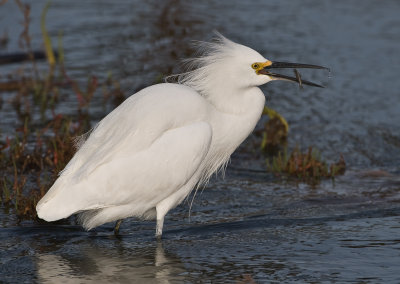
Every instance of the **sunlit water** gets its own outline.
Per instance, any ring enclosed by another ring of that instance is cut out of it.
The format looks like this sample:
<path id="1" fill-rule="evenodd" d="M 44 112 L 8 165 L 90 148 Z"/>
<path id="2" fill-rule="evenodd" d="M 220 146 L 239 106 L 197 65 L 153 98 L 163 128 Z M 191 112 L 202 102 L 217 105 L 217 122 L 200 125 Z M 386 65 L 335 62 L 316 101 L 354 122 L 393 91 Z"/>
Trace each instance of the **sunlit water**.
<path id="1" fill-rule="evenodd" d="M 312 0 L 295 2 L 263 1 L 54 1 L 47 17 L 49 33 L 55 37 L 63 29 L 66 64 L 72 75 L 85 81 L 89 73 L 104 76 L 110 71 L 119 80 L 127 94 L 153 83 L 159 75 L 180 71 L 177 60 L 190 54 L 189 40 L 209 40 L 214 29 L 237 41 L 253 47 L 272 60 L 312 63 L 330 67 L 333 73 L 305 72 L 302 78 L 324 83 L 326 89 L 303 88 L 283 82 L 275 82 L 263 87 L 269 105 L 288 119 L 290 126 L 289 144 L 317 147 L 328 160 L 335 160 L 343 152 L 349 171 L 333 183 L 327 180 L 315 188 L 305 185 L 279 183 L 264 171 L 263 159 L 253 147 L 254 138 L 249 139 L 234 156 L 225 179 L 219 178 L 212 181 L 202 193 L 196 196 L 189 219 L 189 201 L 175 209 L 167 216 L 163 241 L 158 243 L 154 240 L 155 223 L 127 220 L 122 225 L 120 238 L 113 237 L 111 223 L 88 233 L 68 222 L 55 224 L 19 223 L 9 214 L 1 211 L 0 248 L 0 281 L 11 282 L 83 283 L 92 282 L 152 283 L 237 282 L 253 279 L 257 282 L 313 282 L 398 283 L 400 279 L 398 268 L 400 261 L 400 126 L 400 80 L 396 79 L 400 71 L 399 45 L 400 41 L 400 1 L 325 1 Z M 0 52 L 17 50 L 21 17 L 14 4 L 10 2 L 0 8 L 0 34 L 6 26 L 11 42 Z M 15 117 L 4 93 L 0 117 L 2 136 L 15 127 Z M 32 5 L 32 23 L 33 47 L 41 48 L 41 38 L 38 22 L 45 1 L 35 1 Z M 66 97 L 60 112 L 72 112 L 77 103 L 72 95 Z M 105 115 L 100 102 L 95 101 L 91 110 L 98 119 Z M 18 66 L 0 67 L 1 76 Z M 383 171 L 370 173 L 378 168 Z"/>

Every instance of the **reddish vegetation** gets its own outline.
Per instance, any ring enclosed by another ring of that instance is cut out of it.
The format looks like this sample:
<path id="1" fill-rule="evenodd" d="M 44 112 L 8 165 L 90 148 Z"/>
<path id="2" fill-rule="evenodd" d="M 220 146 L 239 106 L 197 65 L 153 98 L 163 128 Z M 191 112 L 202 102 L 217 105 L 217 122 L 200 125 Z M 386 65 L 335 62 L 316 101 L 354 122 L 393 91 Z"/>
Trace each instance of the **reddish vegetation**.
<path id="1" fill-rule="evenodd" d="M 0 101 L 0 108 L 12 106 L 15 111 L 16 123 L 15 133 L 7 135 L 0 144 L 0 199 L 6 210 L 13 209 L 20 218 L 36 218 L 35 206 L 39 199 L 43 196 L 73 155 L 75 151 L 73 138 L 82 134 L 91 128 L 88 109 L 94 96 L 103 95 L 103 103 L 106 104 L 110 101 L 117 105 L 125 99 L 119 87 L 119 84 L 110 77 L 102 82 L 95 76 L 89 77 L 85 88 L 67 74 L 63 64 L 63 49 L 59 46 L 58 57 L 58 66 L 49 61 L 48 70 L 39 70 L 34 56 L 30 56 L 29 67 L 22 65 L 18 72 L 0 78 L 0 92 L 11 94 L 12 98 L 6 101 Z M 20 37 L 21 48 L 25 49 L 27 54 L 33 54 L 30 44 L 31 40 L 29 34 L 29 17 L 30 9 L 28 4 L 23 4 L 20 0 L 15 0 L 25 19 Z M 67 115 L 60 113 L 61 94 L 68 94 L 75 93 L 78 102 L 76 114 Z M 46 52 L 47 57 L 54 56 L 51 47 L 51 43 L 42 25 L 44 41 L 47 46 Z M 42 16 L 44 25 L 44 14 Z"/>

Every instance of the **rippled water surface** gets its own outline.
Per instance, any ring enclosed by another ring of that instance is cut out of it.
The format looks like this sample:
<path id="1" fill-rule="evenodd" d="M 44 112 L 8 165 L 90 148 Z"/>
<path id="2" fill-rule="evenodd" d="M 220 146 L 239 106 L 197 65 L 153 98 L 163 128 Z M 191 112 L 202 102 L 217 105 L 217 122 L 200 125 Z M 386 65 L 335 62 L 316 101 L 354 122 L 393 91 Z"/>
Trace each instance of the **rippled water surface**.
<path id="1" fill-rule="evenodd" d="M 399 283 L 400 237 L 400 80 L 396 79 L 400 71 L 400 1 L 319 1 L 174 1 L 54 1 L 47 16 L 48 30 L 53 37 L 63 30 L 66 64 L 72 75 L 85 81 L 88 74 L 105 75 L 110 71 L 119 80 L 126 95 L 154 82 L 161 75 L 180 71 L 178 61 L 191 53 L 190 40 L 210 40 L 215 29 L 233 40 L 253 47 L 272 60 L 312 63 L 331 67 L 331 74 L 320 72 L 304 72 L 303 78 L 324 83 L 325 89 L 303 88 L 283 82 L 274 82 L 263 87 L 269 105 L 288 119 L 290 125 L 289 144 L 317 147 L 328 160 L 336 160 L 341 152 L 347 161 L 348 171 L 334 182 L 326 181 L 315 188 L 302 184 L 281 183 L 265 172 L 264 160 L 254 148 L 254 136 L 247 140 L 234 155 L 226 177 L 213 179 L 202 193 L 196 196 L 189 219 L 189 203 L 184 203 L 167 215 L 162 243 L 154 239 L 155 223 L 127 220 L 122 223 L 120 238 L 112 234 L 112 223 L 87 232 L 67 221 L 54 224 L 25 222 L 20 223 L 4 210 L 0 210 L 0 282 L 86 283 L 93 282 L 150 283 L 213 282 L 255 283 L 310 282 Z M 11 41 L 1 52 L 17 50 L 21 17 L 14 3 L 10 2 L 0 7 L 0 34 L 6 26 Z M 33 47 L 41 48 L 39 17 L 45 1 L 32 1 L 32 29 Z M 1 136 L 11 132 L 15 126 L 14 110 L 3 103 L 0 113 Z M 75 97 L 67 94 L 60 111 L 73 113 Z M 99 119 L 105 115 L 101 102 L 94 102 L 91 112 Z M 17 66 L 10 65 L 0 67 L 1 74 L 5 74 Z"/>

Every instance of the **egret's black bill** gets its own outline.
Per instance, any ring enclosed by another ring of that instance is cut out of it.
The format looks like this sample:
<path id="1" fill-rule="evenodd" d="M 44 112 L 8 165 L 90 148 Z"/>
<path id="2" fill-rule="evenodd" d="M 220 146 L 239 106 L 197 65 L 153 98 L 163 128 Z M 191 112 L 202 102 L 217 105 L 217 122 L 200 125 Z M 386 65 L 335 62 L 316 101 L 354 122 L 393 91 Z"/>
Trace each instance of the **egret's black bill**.
<path id="1" fill-rule="evenodd" d="M 297 74 L 296 77 L 293 77 L 285 75 L 274 73 L 269 71 L 270 69 L 291 68 L 298 69 L 296 68 L 318 69 L 323 69 L 328 70 L 330 69 L 322 66 L 321 66 L 309 64 L 295 63 L 283 62 L 275 62 L 273 61 L 270 65 L 259 71 L 259 74 L 262 74 L 267 75 L 275 79 L 279 80 L 283 80 L 295 82 L 299 83 L 299 85 L 307 85 L 317 87 L 324 88 L 324 86 L 305 80 L 301 79 L 300 74 L 296 69 L 295 73 Z"/>

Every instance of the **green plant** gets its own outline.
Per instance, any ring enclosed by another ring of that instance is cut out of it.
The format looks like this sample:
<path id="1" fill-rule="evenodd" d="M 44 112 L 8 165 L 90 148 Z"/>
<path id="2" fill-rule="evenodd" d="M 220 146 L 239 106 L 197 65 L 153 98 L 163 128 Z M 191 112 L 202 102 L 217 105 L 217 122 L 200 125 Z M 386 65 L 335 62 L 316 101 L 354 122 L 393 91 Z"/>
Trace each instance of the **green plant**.
<path id="1" fill-rule="evenodd" d="M 286 149 L 282 152 L 268 160 L 267 161 L 267 169 L 278 176 L 291 177 L 304 182 L 314 185 L 318 184 L 322 178 L 333 178 L 338 175 L 344 174 L 346 166 L 343 156 L 341 154 L 339 161 L 329 166 L 326 162 L 322 160 L 321 155 L 319 151 L 309 147 L 307 151 L 303 153 L 297 146 L 289 156 Z"/>

